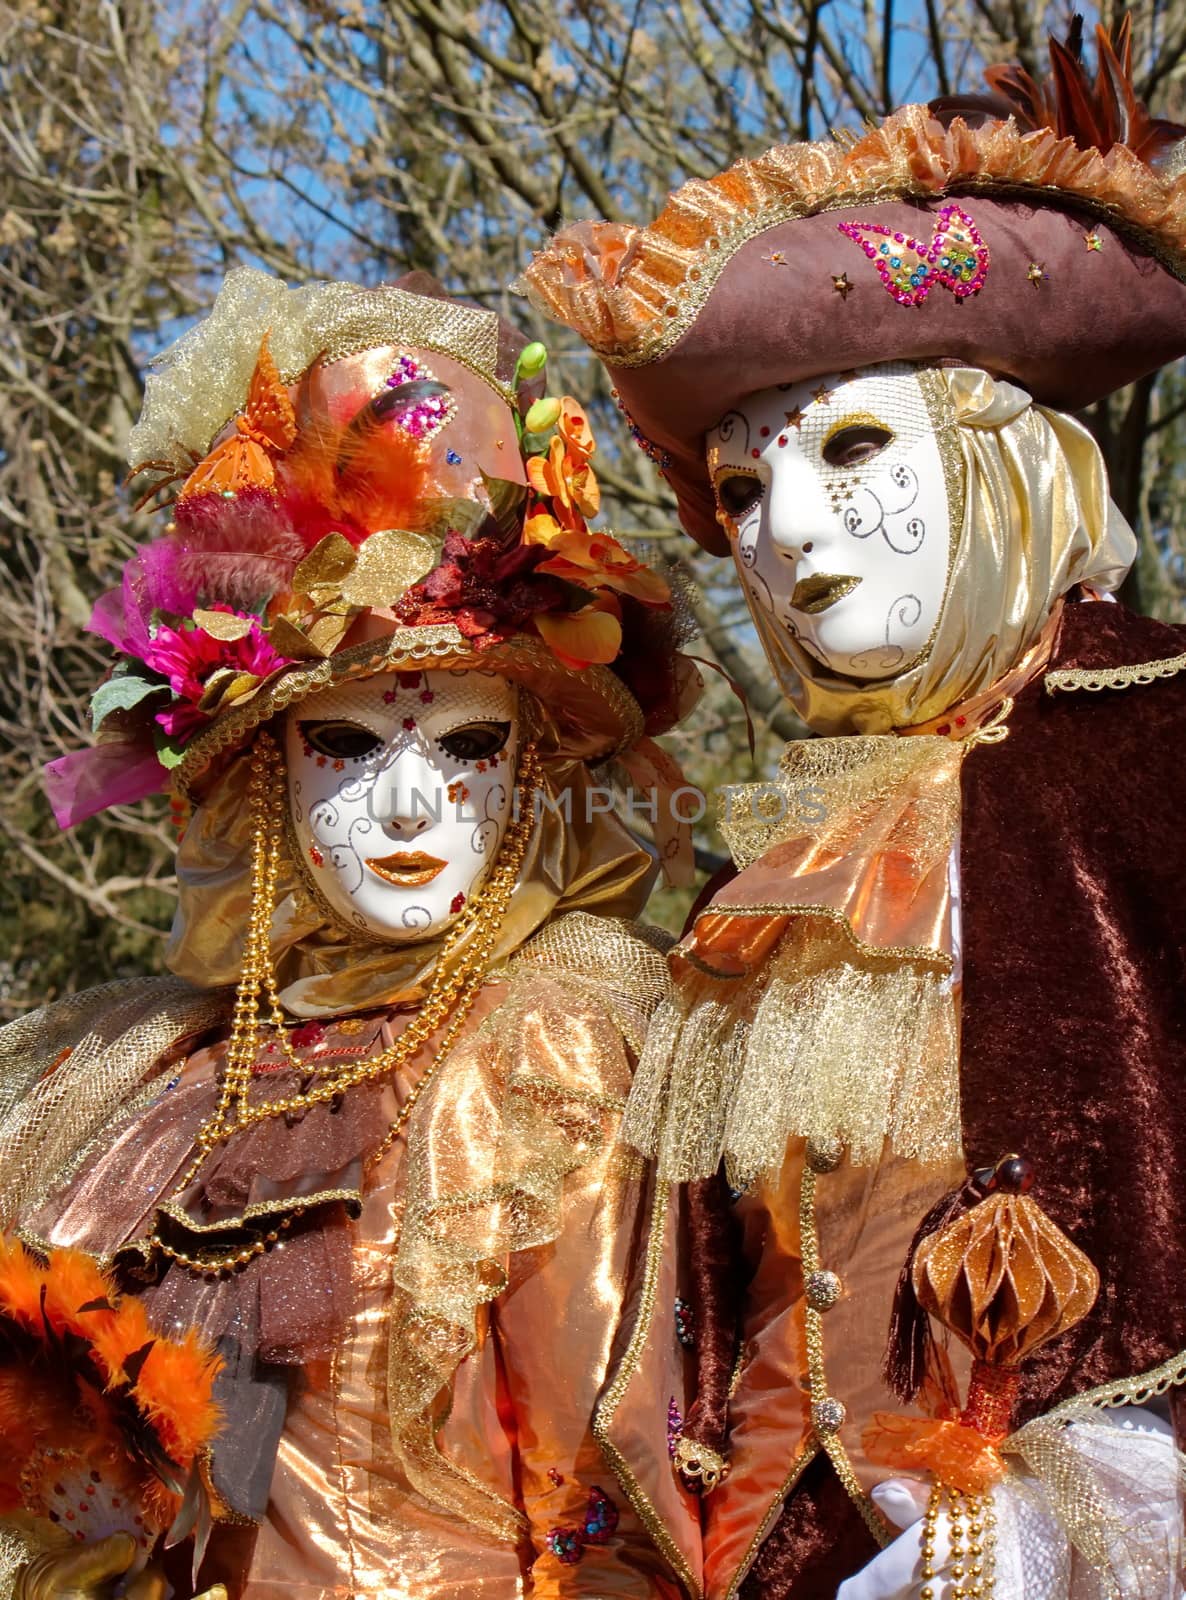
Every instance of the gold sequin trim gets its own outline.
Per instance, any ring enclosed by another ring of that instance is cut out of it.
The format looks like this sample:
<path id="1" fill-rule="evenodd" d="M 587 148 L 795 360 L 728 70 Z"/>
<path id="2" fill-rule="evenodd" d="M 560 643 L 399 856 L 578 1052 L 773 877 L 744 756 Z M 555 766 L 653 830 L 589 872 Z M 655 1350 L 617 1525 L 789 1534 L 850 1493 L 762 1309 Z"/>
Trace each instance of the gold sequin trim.
<path id="1" fill-rule="evenodd" d="M 846 915 L 839 910 L 814 904 L 797 904 L 788 902 L 735 906 L 712 905 L 708 914 L 714 916 L 800 916 L 806 918 L 817 918 L 831 922 L 854 949 L 866 957 L 881 957 L 919 963 L 932 970 L 947 974 L 953 971 L 954 964 L 951 956 L 928 946 L 884 946 L 867 944 L 854 932 Z M 726 976 L 702 964 L 702 969 L 715 978 Z M 688 953 L 680 950 L 681 959 L 688 960 Z"/>
<path id="2" fill-rule="evenodd" d="M 644 732 L 643 713 L 629 691 L 609 668 L 594 666 L 579 671 L 563 666 L 540 640 L 522 634 L 476 654 L 457 628 L 450 624 L 398 629 L 387 638 L 352 646 L 316 663 L 290 669 L 196 735 L 172 775 L 173 790 L 182 798 L 196 804 L 192 787 L 218 755 L 241 744 L 254 729 L 280 711 L 325 687 L 406 667 L 423 670 L 479 667 L 492 672 L 537 669 L 561 701 L 564 682 L 579 678 L 583 686 L 593 685 L 616 723 L 610 749 L 598 753 L 597 760 L 606 760 L 637 742 Z"/>
<path id="3" fill-rule="evenodd" d="M 704 1588 L 692 1572 L 684 1556 L 623 1456 L 609 1436 L 609 1430 L 626 1391 L 637 1372 L 652 1324 L 664 1249 L 666 1212 L 672 1185 L 657 1180 L 652 1209 L 643 1284 L 638 1315 L 629 1343 L 618 1372 L 597 1403 L 592 1422 L 593 1435 L 632 1507 L 660 1552 L 680 1578 L 693 1600 L 703 1600 Z"/>
<path id="4" fill-rule="evenodd" d="M 873 1502 L 862 1490 L 840 1436 L 838 1426 L 821 1432 L 817 1427 L 815 1437 L 828 1455 L 836 1474 L 875 1540 L 883 1547 L 889 1544 L 895 1535 Z M 801 1179 L 800 1200 L 801 1261 L 804 1277 L 821 1270 L 818 1232 L 815 1211 L 817 1173 L 805 1163 Z M 813 1414 L 830 1399 L 826 1374 L 823 1333 L 823 1315 L 804 1301 L 805 1330 Z"/>
<path id="5" fill-rule="evenodd" d="M 21 1571 L 35 1557 L 45 1552 L 47 1547 L 39 1542 L 31 1532 L 8 1523 L 0 1525 L 0 1600 L 12 1600 Z"/>
<path id="6" fill-rule="evenodd" d="M 1050 672 L 1044 677 L 1044 686 L 1047 692 L 1084 690 L 1092 693 L 1108 689 L 1122 689 L 1135 685 L 1149 685 L 1159 679 L 1169 679 L 1186 669 L 1186 652 L 1174 657 L 1136 664 L 1097 668 L 1063 669 Z"/>
<path id="7" fill-rule="evenodd" d="M 189 1233 L 200 1235 L 214 1235 L 236 1230 L 248 1222 L 283 1214 L 300 1216 L 320 1206 L 339 1201 L 357 1209 L 361 1203 L 360 1191 L 356 1188 L 338 1188 L 318 1191 L 312 1194 L 252 1203 L 235 1216 L 211 1223 L 198 1222 L 173 1200 L 167 1201 L 158 1208 L 158 1214 L 168 1217 Z"/>

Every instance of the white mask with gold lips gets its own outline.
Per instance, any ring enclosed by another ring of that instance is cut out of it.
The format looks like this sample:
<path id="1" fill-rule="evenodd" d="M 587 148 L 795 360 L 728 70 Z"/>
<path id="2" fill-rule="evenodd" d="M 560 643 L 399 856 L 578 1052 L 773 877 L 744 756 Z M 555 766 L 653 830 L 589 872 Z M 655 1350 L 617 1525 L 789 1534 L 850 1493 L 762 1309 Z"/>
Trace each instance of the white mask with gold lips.
<path id="1" fill-rule="evenodd" d="M 321 691 L 288 710 L 284 718 L 289 806 L 295 842 L 321 895 L 341 920 L 382 940 L 407 943 L 442 931 L 481 887 L 496 858 L 511 812 L 520 739 L 518 688 L 503 677 L 477 670 L 387 673 Z"/>
<path id="2" fill-rule="evenodd" d="M 897 677 L 925 654 L 942 610 L 951 562 L 952 517 L 941 448 L 919 374 L 902 363 L 846 374 L 756 392 L 723 418 L 706 440 L 709 469 L 751 610 L 761 626 L 784 630 L 831 673 L 872 681 Z"/>

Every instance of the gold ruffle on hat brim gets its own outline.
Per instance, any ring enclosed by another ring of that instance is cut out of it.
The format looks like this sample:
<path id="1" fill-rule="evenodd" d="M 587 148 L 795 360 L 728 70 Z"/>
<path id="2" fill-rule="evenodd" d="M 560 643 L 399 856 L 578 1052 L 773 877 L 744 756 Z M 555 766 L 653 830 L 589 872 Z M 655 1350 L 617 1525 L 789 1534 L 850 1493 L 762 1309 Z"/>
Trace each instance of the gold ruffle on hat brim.
<path id="1" fill-rule="evenodd" d="M 604 760 L 636 743 L 644 733 L 644 715 L 630 692 L 610 669 L 595 665 L 578 670 L 564 665 L 539 638 L 522 633 L 481 649 L 472 645 L 453 624 L 395 628 L 390 634 L 352 645 L 320 661 L 295 663 L 272 677 L 194 736 L 172 776 L 173 786 L 184 799 L 197 800 L 206 778 L 222 759 L 240 749 L 263 722 L 319 691 L 343 682 L 388 672 L 473 669 L 499 673 L 533 694 L 550 726 L 541 731 L 545 753 L 588 761 Z"/>
<path id="2" fill-rule="evenodd" d="M 1119 144 L 1105 155 L 1047 131 L 1024 134 L 1011 119 L 971 128 L 959 118 L 944 126 L 924 107 L 913 105 L 855 141 L 780 146 L 711 179 L 684 184 L 649 228 L 586 222 L 564 229 L 527 269 L 524 283 L 541 310 L 574 328 L 602 358 L 642 446 L 659 462 L 678 498 L 681 523 L 690 535 L 716 555 L 728 553 L 704 460 L 704 435 L 730 410 L 761 389 L 898 361 L 965 364 L 1012 380 L 1043 405 L 1074 412 L 1186 353 L 1186 176 L 1152 168 Z M 871 230 L 929 253 L 943 225 L 943 207 L 956 201 L 982 245 L 982 279 L 956 292 L 936 275 L 920 303 L 899 303 L 866 253 Z"/>

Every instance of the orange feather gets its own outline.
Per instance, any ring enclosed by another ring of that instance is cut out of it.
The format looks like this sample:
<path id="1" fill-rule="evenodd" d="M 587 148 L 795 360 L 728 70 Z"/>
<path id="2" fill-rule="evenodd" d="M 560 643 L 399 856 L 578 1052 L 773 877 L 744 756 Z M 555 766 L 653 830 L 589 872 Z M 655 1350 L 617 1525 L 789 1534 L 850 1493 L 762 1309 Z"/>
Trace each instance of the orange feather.
<path id="1" fill-rule="evenodd" d="M 18 1242 L 0 1238 L 0 1315 L 8 1317 L 22 1327 L 31 1330 L 39 1330 L 41 1325 L 41 1290 L 45 1280 L 44 1272 L 31 1255 Z"/>
<path id="2" fill-rule="evenodd" d="M 1096 28 L 1097 70 L 1093 81 L 1083 61 L 1083 17 L 1075 16 L 1065 41 L 1049 40 L 1051 72 L 1044 80 L 1037 80 L 1017 64 L 990 67 L 984 77 L 1004 101 L 1002 112 L 1013 115 L 1025 131 L 1048 128 L 1060 137 L 1069 137 L 1082 149 L 1095 148 L 1104 153 L 1121 144 L 1149 164 L 1186 134 L 1186 127 L 1152 116 L 1137 96 L 1132 76 L 1131 18 L 1126 13 L 1110 34 L 1102 25 Z M 943 100 L 943 113 L 949 116 L 961 110 L 961 96 Z"/>
<path id="3" fill-rule="evenodd" d="M 368 400 L 347 424 L 336 422 L 329 415 L 319 390 L 320 361 L 311 364 L 298 389 L 296 404 L 298 426 L 296 442 L 285 458 L 279 476 L 280 499 L 310 547 L 328 531 L 339 531 L 357 545 L 372 532 L 393 528 L 415 530 L 425 525 L 429 515 L 430 468 L 428 450 L 387 415 L 383 403 L 389 392 L 385 390 Z"/>

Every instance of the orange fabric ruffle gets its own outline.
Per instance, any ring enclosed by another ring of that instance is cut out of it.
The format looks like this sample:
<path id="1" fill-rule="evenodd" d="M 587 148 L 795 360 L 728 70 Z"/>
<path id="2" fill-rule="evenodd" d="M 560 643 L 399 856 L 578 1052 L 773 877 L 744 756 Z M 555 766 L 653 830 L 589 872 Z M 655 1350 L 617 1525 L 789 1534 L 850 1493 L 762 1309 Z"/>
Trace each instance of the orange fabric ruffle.
<path id="1" fill-rule="evenodd" d="M 999 1452 L 987 1438 L 961 1421 L 953 1418 L 924 1418 L 878 1412 L 861 1437 L 869 1461 L 901 1471 L 929 1471 L 936 1480 L 972 1496 L 982 1496 L 1004 1477 L 1005 1465 Z"/>

